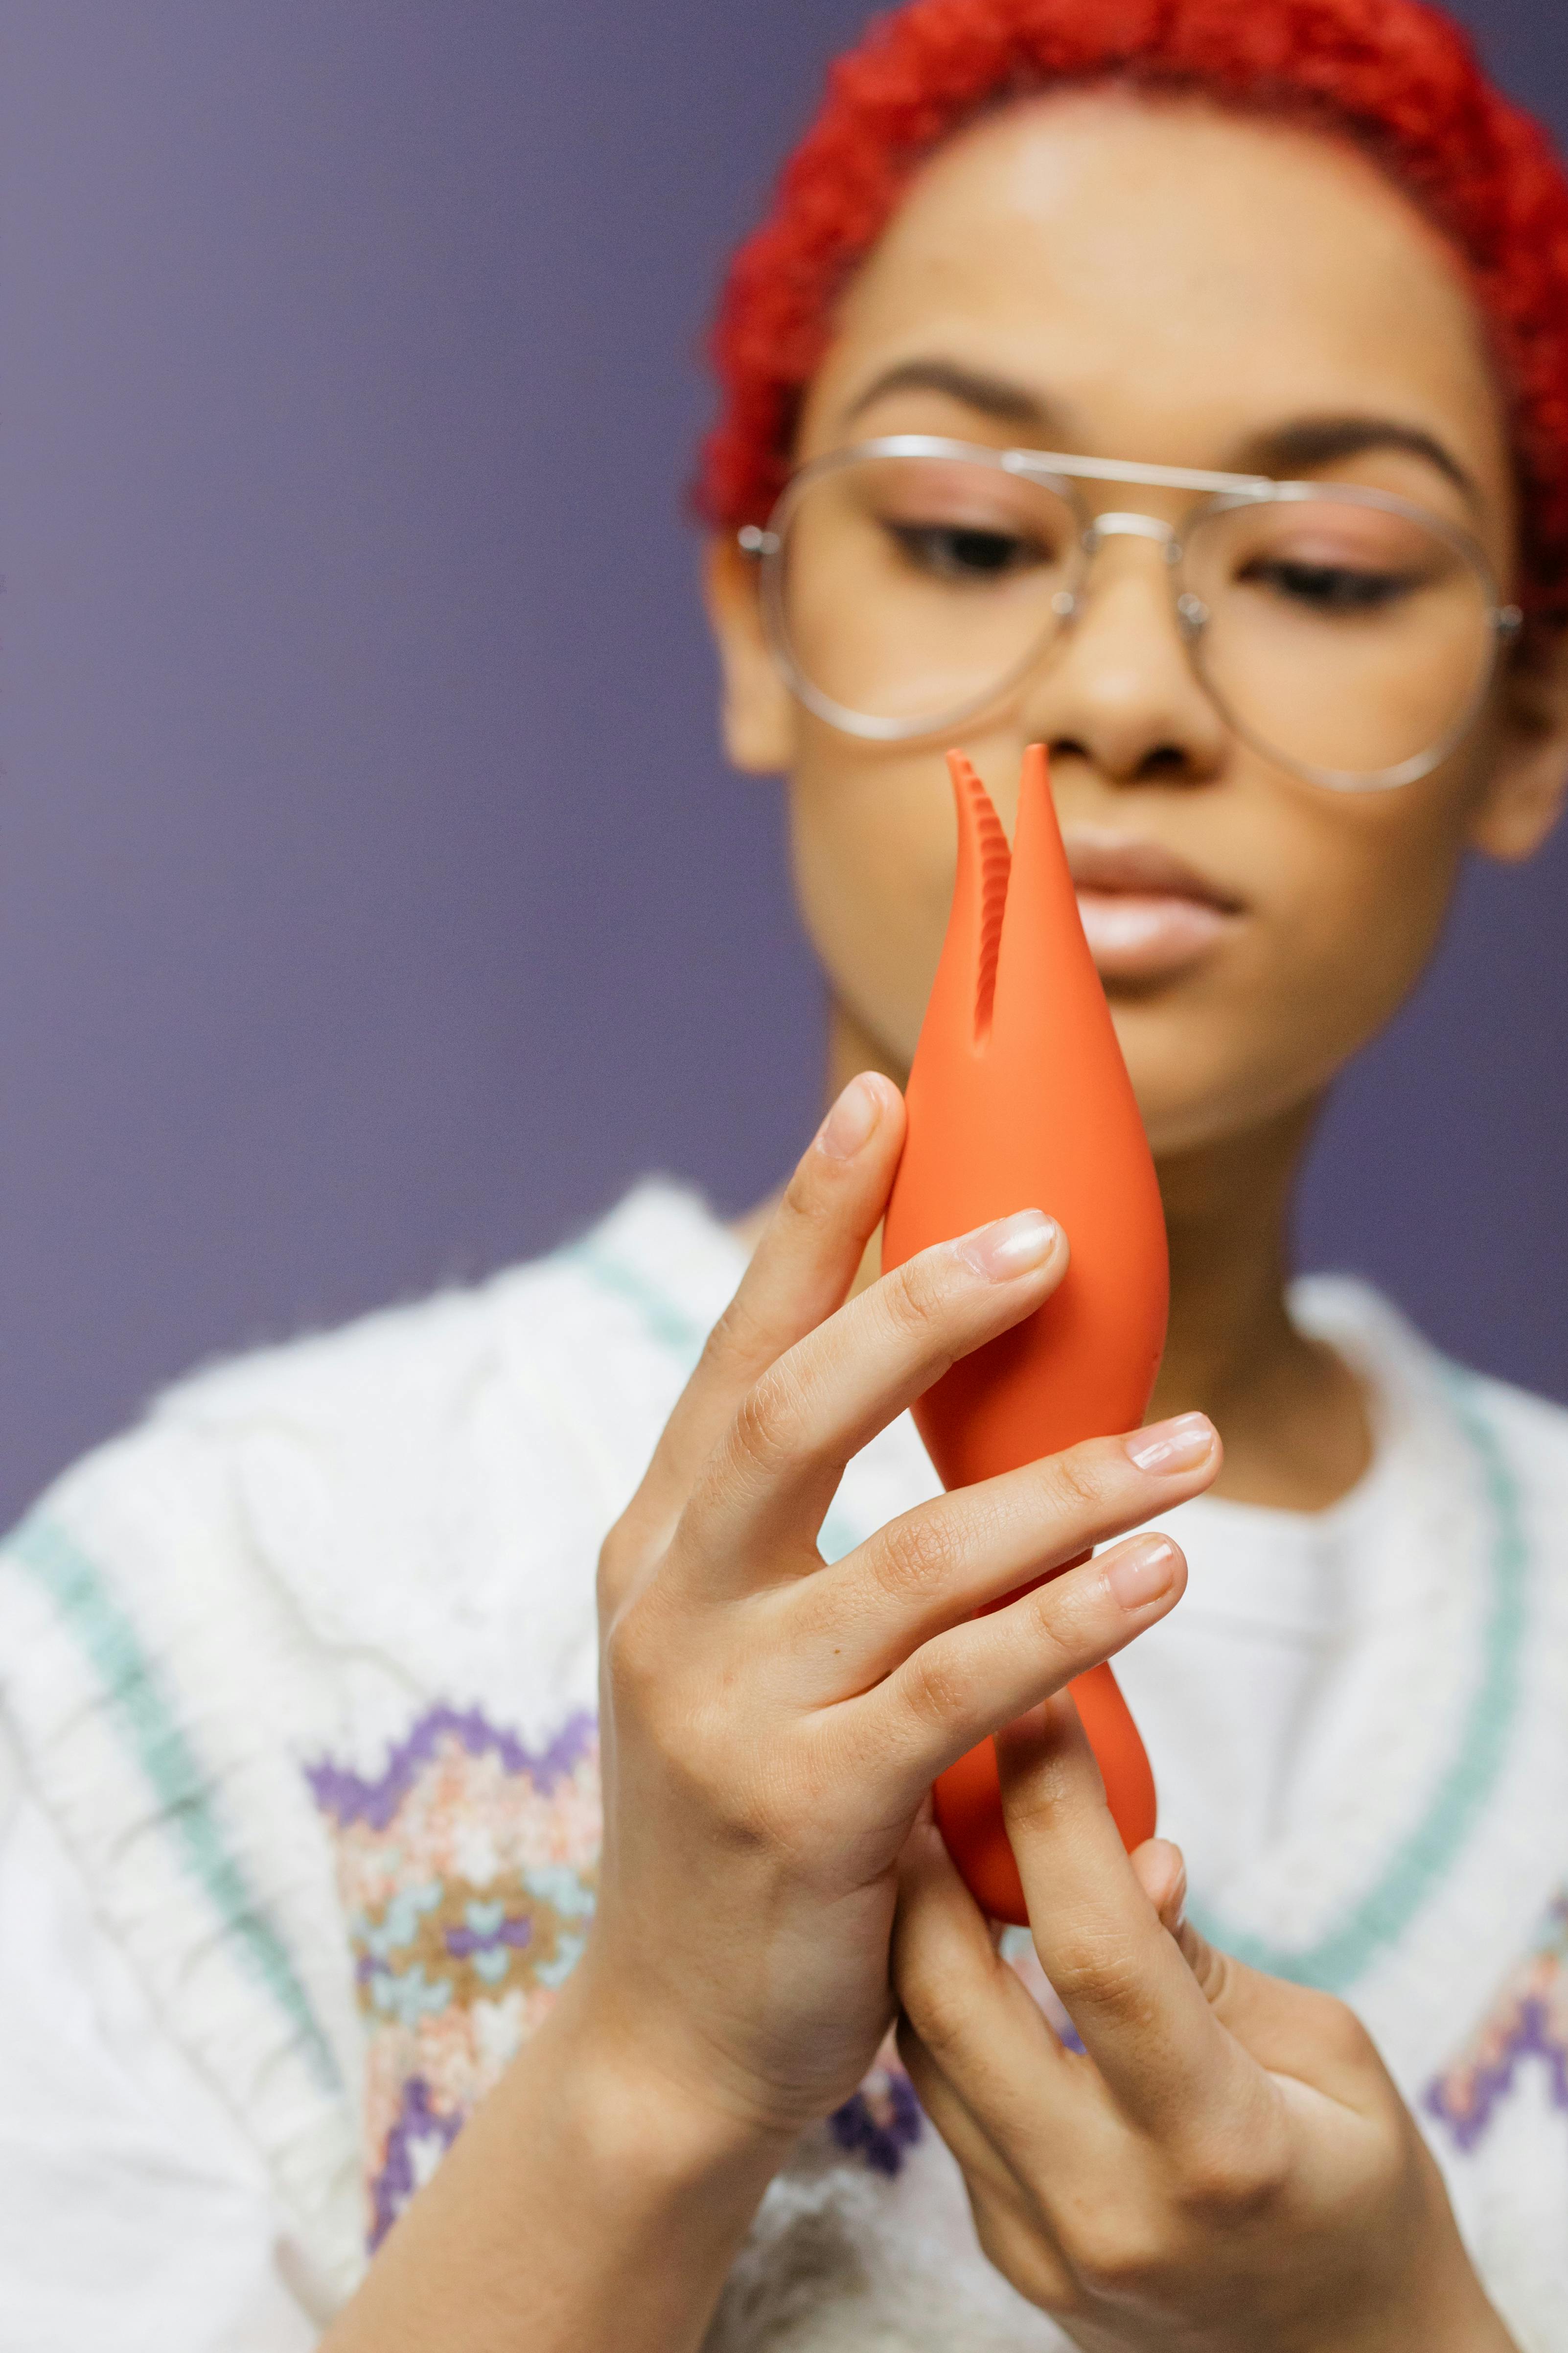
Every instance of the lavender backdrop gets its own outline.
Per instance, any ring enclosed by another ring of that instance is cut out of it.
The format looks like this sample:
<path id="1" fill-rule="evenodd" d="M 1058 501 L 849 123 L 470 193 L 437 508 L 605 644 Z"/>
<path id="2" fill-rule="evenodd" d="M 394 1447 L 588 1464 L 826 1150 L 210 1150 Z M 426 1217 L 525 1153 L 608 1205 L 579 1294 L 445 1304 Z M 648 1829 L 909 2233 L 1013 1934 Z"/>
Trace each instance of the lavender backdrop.
<path id="1" fill-rule="evenodd" d="M 773 795 L 724 775 L 679 489 L 706 401 L 696 352 L 717 266 L 808 108 L 824 58 L 862 20 L 861 0 L 10 0 L 0 21 L 5 759 L 0 864 L 0 1514 L 203 1355 L 334 1318 L 540 1248 L 651 1165 L 689 1172 L 732 1206 L 771 1183 L 814 1115 L 818 998 L 784 896 Z M 1568 1398 L 1563 1182 L 1568 842 L 1524 877 L 1474 877 L 1452 943 L 1423 998 L 1342 1092 L 1321 1146 L 1302 1222 L 1304 1256 L 1368 1269 L 1469 1357 Z M 1468 8 L 1503 78 L 1568 134 L 1568 67 L 1555 0 L 1471 0 Z"/>

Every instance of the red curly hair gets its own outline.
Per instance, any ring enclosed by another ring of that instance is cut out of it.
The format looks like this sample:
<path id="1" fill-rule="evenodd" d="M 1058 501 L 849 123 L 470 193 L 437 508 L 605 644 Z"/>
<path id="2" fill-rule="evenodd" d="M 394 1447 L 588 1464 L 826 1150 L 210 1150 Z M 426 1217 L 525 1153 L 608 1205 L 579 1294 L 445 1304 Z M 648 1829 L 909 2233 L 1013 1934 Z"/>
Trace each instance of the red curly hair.
<path id="1" fill-rule="evenodd" d="M 834 300 L 889 221 L 914 172 L 937 145 L 984 111 L 1016 96 L 1095 81 L 1206 94 L 1230 108 L 1306 121 L 1355 141 L 1417 203 L 1465 260 L 1510 401 L 1521 498 L 1521 601 L 1536 622 L 1568 619 L 1568 181 L 1542 129 L 1489 82 L 1461 29 L 1418 0 L 910 0 L 833 64 L 822 109 L 784 167 L 771 215 L 732 258 L 710 345 L 721 409 L 703 448 L 696 496 L 702 515 L 721 528 L 763 522 L 786 478 L 800 399 L 831 335 Z"/>

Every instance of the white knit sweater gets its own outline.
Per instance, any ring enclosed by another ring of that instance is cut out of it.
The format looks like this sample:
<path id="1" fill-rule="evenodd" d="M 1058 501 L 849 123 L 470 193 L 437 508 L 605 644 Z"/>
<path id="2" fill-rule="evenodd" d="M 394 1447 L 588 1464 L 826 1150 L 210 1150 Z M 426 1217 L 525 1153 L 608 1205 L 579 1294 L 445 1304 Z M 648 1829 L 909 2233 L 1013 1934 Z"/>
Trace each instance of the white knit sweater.
<path id="1" fill-rule="evenodd" d="M 0 2315 L 5 2353 L 300 2351 L 353 2284 L 374 2241 L 434 2164 L 573 1966 L 592 1905 L 596 1845 L 594 1561 L 740 1268 L 736 1244 L 694 1199 L 648 1186 L 579 1245 L 487 1284 L 210 1372 L 165 1397 L 143 1427 L 79 1465 L 8 1543 L 0 1572 L 0 1675 L 10 1788 L 0 1791 Z M 1375 1402 L 1377 1459 L 1353 1494 L 1315 1517 L 1202 1500 L 1170 1516 L 1193 1567 L 1188 1597 L 1122 1663 L 1205 1926 L 1248 1960 L 1346 1994 L 1370 2026 L 1431 2139 L 1486 2280 L 1529 2353 L 1568 2353 L 1568 1414 L 1442 1363 L 1370 1292 L 1318 1281 L 1299 1287 L 1295 1312 L 1359 1368 Z M 957 2171 L 892 2063 L 806 2141 L 768 2198 L 714 2327 L 715 2347 L 989 2353 L 1064 2342 L 979 2256 Z M 907 1421 L 852 1464 L 824 1536 L 834 1555 L 935 1487 Z"/>

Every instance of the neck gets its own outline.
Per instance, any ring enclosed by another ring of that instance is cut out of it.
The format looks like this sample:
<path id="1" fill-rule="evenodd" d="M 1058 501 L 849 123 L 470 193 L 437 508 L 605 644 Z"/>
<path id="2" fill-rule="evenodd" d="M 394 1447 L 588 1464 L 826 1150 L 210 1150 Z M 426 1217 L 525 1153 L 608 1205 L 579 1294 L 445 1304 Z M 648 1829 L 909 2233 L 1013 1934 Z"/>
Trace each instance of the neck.
<path id="1" fill-rule="evenodd" d="M 1232 1498 L 1301 1510 L 1321 1509 L 1352 1486 L 1366 1467 L 1372 1448 L 1363 1401 L 1354 1376 L 1332 1350 L 1298 1332 L 1288 1314 L 1289 1222 L 1295 1180 L 1319 1108 L 1315 1102 L 1289 1111 L 1258 1129 L 1163 1160 L 1158 1166 L 1171 1257 L 1171 1314 L 1166 1350 L 1150 1410 L 1151 1419 L 1199 1407 L 1214 1420 L 1226 1442 L 1226 1460 L 1217 1490 Z"/>
<path id="2" fill-rule="evenodd" d="M 1333 1351 L 1301 1335 L 1290 1323 L 1286 1303 L 1289 1219 L 1294 1182 L 1319 1108 L 1315 1103 L 1293 1109 L 1258 1129 L 1163 1160 L 1158 1166 L 1171 1249 L 1171 1312 L 1166 1350 L 1149 1411 L 1151 1419 L 1195 1408 L 1209 1413 L 1226 1441 L 1226 1462 L 1216 1491 L 1237 1500 L 1297 1510 L 1322 1509 L 1349 1489 L 1363 1473 L 1372 1451 L 1364 1405 L 1355 1378 Z M 852 1014 L 836 1005 L 829 1031 L 828 1096 L 861 1069 L 879 1068 L 902 1087 L 907 1078 Z"/>

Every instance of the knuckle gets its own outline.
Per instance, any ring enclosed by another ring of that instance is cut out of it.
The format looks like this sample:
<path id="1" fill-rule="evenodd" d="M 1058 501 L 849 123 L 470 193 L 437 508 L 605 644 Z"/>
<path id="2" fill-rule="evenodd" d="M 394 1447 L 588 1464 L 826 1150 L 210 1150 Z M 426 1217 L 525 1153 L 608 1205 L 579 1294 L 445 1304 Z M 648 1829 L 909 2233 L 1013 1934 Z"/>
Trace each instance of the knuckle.
<path id="1" fill-rule="evenodd" d="M 805 1451 L 802 1409 L 793 1385 L 774 1366 L 754 1382 L 739 1402 L 731 1427 L 731 1447 L 742 1458 L 765 1472 L 787 1472 L 798 1464 Z"/>
<path id="2" fill-rule="evenodd" d="M 627 1588 L 641 1564 L 639 1545 L 626 1516 L 623 1515 L 608 1531 L 601 1546 L 598 1560 L 598 1589 L 602 1608 L 612 1607 Z"/>
<path id="3" fill-rule="evenodd" d="M 700 1372 L 727 1374 L 734 1369 L 759 1366 L 767 1363 L 775 1352 L 772 1335 L 747 1296 L 746 1286 L 742 1283 L 711 1328 L 702 1348 Z"/>
<path id="4" fill-rule="evenodd" d="M 900 2006 L 925 2051 L 939 2067 L 959 2052 L 972 2030 L 972 2012 L 952 1971 L 932 1961 L 917 1961 L 906 1964 L 900 1972 L 898 1989 Z"/>
<path id="5" fill-rule="evenodd" d="M 1079 2204 L 1064 2229 L 1064 2250 L 1079 2286 L 1095 2299 L 1132 2304 L 1154 2295 L 1169 2275 L 1173 2258 L 1167 2231 L 1140 2198 L 1127 2198 Z"/>
<path id="6" fill-rule="evenodd" d="M 905 1262 L 882 1285 L 882 1304 L 902 1337 L 928 1343 L 942 1337 L 952 1299 L 952 1285 L 946 1272 L 945 1253 L 926 1251 Z"/>
<path id="7" fill-rule="evenodd" d="M 825 1267 L 855 1235 L 859 1220 L 859 1187 L 845 1185 L 850 1167 L 815 1149 L 809 1149 L 796 1164 L 781 1194 L 765 1238 L 771 1250 L 780 1246 L 798 1266 Z M 858 1239 L 862 1246 L 867 1234 L 861 1229 Z"/>
<path id="8" fill-rule="evenodd" d="M 967 2187 L 978 2242 L 991 2264 L 1026 2299 L 1047 2312 L 1061 2316 L 1079 2304 L 1063 2266 L 1038 2228 L 972 2182 Z"/>
<path id="9" fill-rule="evenodd" d="M 1046 1584 L 1026 1598 L 1022 1607 L 1029 1631 L 1031 1651 L 1039 1667 L 1057 1679 L 1057 1687 L 1076 1673 L 1081 1662 L 1072 1636 L 1077 1598 L 1072 1588 L 1063 1591 L 1053 1583 Z M 1040 1810 L 1045 1810 L 1054 1791 L 1054 1780 L 1047 1777 L 1037 1780 Z"/>
<path id="10" fill-rule="evenodd" d="M 778 1792 L 768 1789 L 757 1776 L 730 1772 L 713 1779 L 705 1779 L 702 1792 L 714 1831 L 721 1843 L 732 1852 L 771 1852 L 791 1845 L 791 1824 L 779 1802 Z"/>
<path id="11" fill-rule="evenodd" d="M 914 1512 L 886 1525 L 877 1538 L 870 1556 L 872 1569 L 881 1592 L 896 1601 L 921 1598 L 948 1583 L 960 1557 L 960 1548 L 945 1514 Z"/>
<path id="12" fill-rule="evenodd" d="M 1182 2149 L 1175 2159 L 1173 2187 L 1175 2201 L 1190 2221 L 1199 2226 L 1233 2228 L 1264 2219 L 1277 2207 L 1287 2188 L 1289 2169 L 1289 2152 L 1282 2131 L 1262 2119 L 1251 2119 L 1252 2128 L 1243 2134 L 1230 2128 L 1223 2136 L 1210 2135 Z"/>
<path id="13" fill-rule="evenodd" d="M 603 1670 L 609 1688 L 618 1700 L 634 1704 L 648 1690 L 657 1690 L 661 1681 L 661 1649 L 654 1622 L 657 1615 L 645 1593 L 614 1612 L 605 1628 L 602 1643 Z"/>
<path id="14" fill-rule="evenodd" d="M 1053 1955 L 1051 1976 L 1056 1991 L 1070 2011 L 1077 2001 L 1091 2007 L 1112 2027 L 1134 2033 L 1149 2022 L 1151 2011 L 1150 1974 L 1142 1953 L 1129 1950 L 1125 1937 L 1109 1930 L 1100 1935 L 1082 1928 Z"/>
<path id="15" fill-rule="evenodd" d="M 1107 1504 L 1108 1468 L 1102 1449 L 1096 1444 L 1075 1447 L 1053 1457 L 1046 1467 L 1049 1498 L 1058 1510 L 1075 1520 L 1092 1519 L 1104 1513 Z"/>
<path id="16" fill-rule="evenodd" d="M 830 1745 L 773 1730 L 758 1736 L 753 1696 L 743 1663 L 692 1655 L 690 1621 L 665 1605 L 656 1589 L 641 1593 L 613 1617 L 603 1637 L 603 1666 L 608 1716 L 619 1740 L 636 1755 L 637 1775 L 654 1790 L 663 1818 L 701 1824 L 702 1835 L 737 1864 L 763 1855 L 799 1880 L 811 1877 L 832 1841 L 839 1794 Z"/>
<path id="17" fill-rule="evenodd" d="M 1189 1957 L 1195 1980 L 1211 2008 L 1224 2011 L 1234 1990 L 1236 1980 L 1235 1965 L 1227 1952 L 1200 1936 L 1194 1936 L 1195 1950 Z"/>
<path id="18" fill-rule="evenodd" d="M 939 1640 L 921 1646 L 899 1671 L 907 1708 L 919 1725 L 947 1730 L 965 1715 L 969 1696 L 969 1680 L 949 1643 Z"/>
<path id="19" fill-rule="evenodd" d="M 821 1155 L 808 1151 L 796 1164 L 783 1191 L 780 1207 L 788 1217 L 814 1230 L 822 1228 L 833 1215 L 834 1206 L 821 1181 L 832 1165 Z"/>
<path id="20" fill-rule="evenodd" d="M 708 1807 L 719 1841 L 735 1854 L 766 1855 L 795 1879 L 808 1879 L 816 1868 L 824 1841 L 823 1823 L 827 1820 L 826 1793 L 810 1758 L 788 1747 L 758 1756 L 749 1766 L 741 1762 L 731 1728 L 709 1746 L 713 1765 L 705 1783 Z"/>
<path id="21" fill-rule="evenodd" d="M 1383 2066 L 1373 2037 L 1352 2009 L 1346 2003 L 1329 1994 L 1318 1994 L 1314 2004 L 1316 2034 L 1321 2045 L 1339 2064 L 1360 2069 Z"/>

